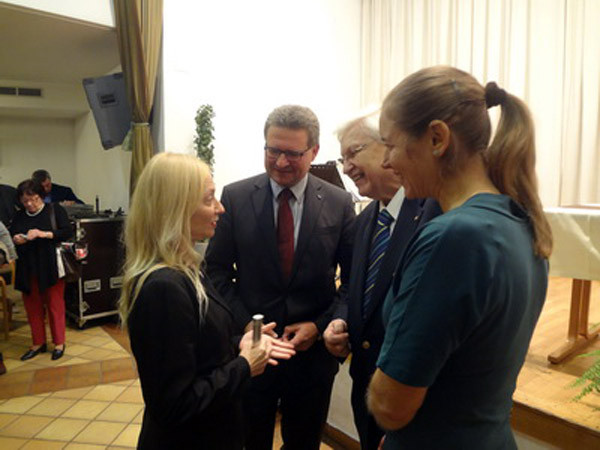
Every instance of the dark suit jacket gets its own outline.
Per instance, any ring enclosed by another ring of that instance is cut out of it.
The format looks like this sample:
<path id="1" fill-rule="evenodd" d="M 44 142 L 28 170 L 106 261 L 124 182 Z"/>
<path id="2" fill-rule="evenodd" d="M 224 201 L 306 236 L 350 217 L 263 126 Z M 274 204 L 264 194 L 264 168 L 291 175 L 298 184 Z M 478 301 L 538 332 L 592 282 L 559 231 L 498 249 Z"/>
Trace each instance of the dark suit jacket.
<path id="1" fill-rule="evenodd" d="M 210 242 L 206 253 L 207 270 L 215 286 L 225 298 L 233 311 L 238 329 L 242 329 L 256 312 L 264 314 L 266 323 L 276 320 L 278 334 L 288 324 L 306 321 L 314 321 L 321 332 L 325 329 L 339 300 L 336 292 L 335 275 L 337 263 L 341 266 L 341 291 L 345 291 L 348 280 L 352 248 L 353 224 L 355 215 L 350 195 L 341 189 L 309 174 L 305 195 L 302 217 L 290 281 L 284 281 L 281 270 L 277 245 L 272 194 L 268 174 L 263 174 L 225 186 L 221 200 L 226 211 L 220 218 L 215 235 Z"/>
<path id="2" fill-rule="evenodd" d="M 76 196 L 70 187 L 60 185 L 52 182 L 52 187 L 49 195 L 51 196 L 51 201 L 54 202 L 73 201 L 79 204 L 83 204 L 84 202 L 78 198 Z"/>
<path id="3" fill-rule="evenodd" d="M 233 342 L 233 328 L 231 312 L 207 279 L 202 280 L 208 297 L 208 308 L 201 320 L 199 314 L 199 305 L 193 285 L 181 272 L 165 267 L 154 272 L 145 281 L 128 320 L 131 347 L 137 363 L 144 400 L 146 405 L 138 445 L 139 449 L 203 449 L 230 450 L 241 449 L 243 445 L 243 429 L 241 403 L 243 388 L 250 376 L 249 364 L 241 357 L 236 357 L 237 351 Z"/>
<path id="4" fill-rule="evenodd" d="M 359 379 L 367 383 L 374 371 L 376 362 L 385 334 L 382 321 L 382 307 L 396 267 L 405 248 L 417 228 L 441 213 L 441 210 L 436 202 L 430 199 L 405 199 L 395 223 L 393 233 L 382 261 L 372 295 L 369 309 L 366 314 L 366 318 L 362 319 L 362 306 L 370 247 L 373 231 L 379 211 L 379 202 L 373 200 L 356 219 L 356 232 L 349 289 L 346 303 L 347 313 L 341 307 L 336 315 L 347 320 L 350 343 L 353 355 L 350 370 L 351 375 L 355 381 Z"/>
<path id="5" fill-rule="evenodd" d="M 21 207 L 20 203 L 17 197 L 17 192 L 16 188 L 8 185 L 0 184 L 0 221 L 3 222 L 6 227 L 9 227 L 12 221 L 15 214 Z"/>

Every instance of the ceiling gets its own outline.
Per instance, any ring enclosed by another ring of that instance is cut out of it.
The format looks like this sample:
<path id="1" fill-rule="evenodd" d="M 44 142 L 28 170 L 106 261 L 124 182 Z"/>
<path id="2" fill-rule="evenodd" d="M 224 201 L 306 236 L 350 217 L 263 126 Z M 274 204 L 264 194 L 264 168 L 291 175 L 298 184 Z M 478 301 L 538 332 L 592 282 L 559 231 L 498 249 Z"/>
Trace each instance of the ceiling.
<path id="1" fill-rule="evenodd" d="M 102 76 L 108 73 L 120 64 L 118 51 L 116 30 L 106 26 L 63 17 L 0 2 L 0 75 L 0 79 L 24 81 L 62 83 L 81 83 L 82 78 Z"/>

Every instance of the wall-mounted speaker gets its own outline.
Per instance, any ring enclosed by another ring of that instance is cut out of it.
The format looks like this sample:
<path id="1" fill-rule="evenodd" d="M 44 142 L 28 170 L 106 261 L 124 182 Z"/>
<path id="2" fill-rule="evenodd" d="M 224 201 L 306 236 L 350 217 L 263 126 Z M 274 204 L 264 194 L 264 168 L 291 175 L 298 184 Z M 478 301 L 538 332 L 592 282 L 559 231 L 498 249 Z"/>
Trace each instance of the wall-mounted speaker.
<path id="1" fill-rule="evenodd" d="M 122 143 L 130 127 L 131 121 L 131 110 L 128 101 L 123 73 L 117 73 L 109 75 L 95 78 L 84 78 L 83 84 L 100 136 L 101 143 L 104 149 L 109 149 Z"/>

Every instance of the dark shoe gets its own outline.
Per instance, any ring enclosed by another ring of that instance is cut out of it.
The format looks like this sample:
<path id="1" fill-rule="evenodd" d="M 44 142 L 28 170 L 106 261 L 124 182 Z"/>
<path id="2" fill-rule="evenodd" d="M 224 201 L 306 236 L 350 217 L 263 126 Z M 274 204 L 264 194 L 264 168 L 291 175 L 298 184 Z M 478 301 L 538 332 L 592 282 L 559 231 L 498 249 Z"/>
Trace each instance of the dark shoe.
<path id="1" fill-rule="evenodd" d="M 5 374 L 7 370 L 5 365 L 4 364 L 1 354 L 0 355 L 0 375 L 1 375 Z"/>
<path id="2" fill-rule="evenodd" d="M 66 344 L 65 346 L 64 344 L 62 349 L 59 349 L 55 348 L 52 352 L 51 360 L 56 360 L 60 358 L 64 355 L 64 350 L 65 352 Z"/>
<path id="3" fill-rule="evenodd" d="M 30 349 L 24 354 L 20 357 L 20 361 L 25 361 L 30 359 L 36 356 L 40 353 L 45 353 L 47 350 L 47 346 L 45 343 L 37 349 L 35 350 Z"/>

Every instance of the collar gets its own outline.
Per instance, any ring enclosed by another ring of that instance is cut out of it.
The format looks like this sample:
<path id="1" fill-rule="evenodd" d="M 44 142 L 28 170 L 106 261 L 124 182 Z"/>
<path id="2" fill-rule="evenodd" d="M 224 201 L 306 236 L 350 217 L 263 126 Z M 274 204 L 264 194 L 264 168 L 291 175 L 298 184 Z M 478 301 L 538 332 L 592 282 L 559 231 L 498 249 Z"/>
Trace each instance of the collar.
<path id="1" fill-rule="evenodd" d="M 29 217 L 34 217 L 40 214 L 44 208 L 45 207 L 45 203 L 43 203 L 41 207 L 36 212 L 32 213 L 31 213 L 25 209 L 24 209 L 26 213 Z"/>
<path id="2" fill-rule="evenodd" d="M 380 200 L 379 205 L 379 211 L 385 208 L 396 221 L 399 214 L 404 198 L 404 190 L 401 186 L 394 195 L 386 207 Z"/>
<path id="3" fill-rule="evenodd" d="M 308 180 L 308 173 L 297 183 L 289 188 L 292 192 L 297 202 L 301 203 L 305 192 Z M 273 181 L 275 180 L 269 178 L 270 183 L 274 198 L 277 199 L 281 191 L 286 188 Z"/>

